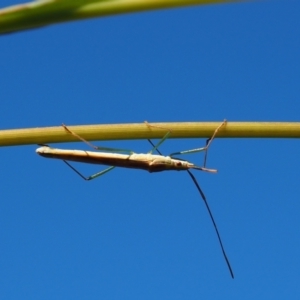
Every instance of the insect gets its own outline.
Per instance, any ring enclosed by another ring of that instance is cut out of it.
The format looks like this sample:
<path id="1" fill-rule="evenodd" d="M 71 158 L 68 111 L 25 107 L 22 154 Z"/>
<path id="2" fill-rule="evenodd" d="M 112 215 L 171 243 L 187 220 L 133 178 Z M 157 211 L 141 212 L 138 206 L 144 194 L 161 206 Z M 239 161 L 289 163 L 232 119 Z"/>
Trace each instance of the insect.
<path id="1" fill-rule="evenodd" d="M 138 154 L 126 149 L 118 149 L 95 146 L 69 129 L 66 125 L 62 124 L 62 125 L 66 131 L 99 152 L 78 150 L 67 150 L 51 148 L 47 145 L 42 145 L 35 151 L 40 155 L 47 158 L 51 158 L 63 160 L 66 164 L 82 178 L 85 180 L 92 180 L 108 172 L 117 167 L 140 169 L 152 172 L 158 172 L 170 170 L 187 171 L 189 175 L 195 184 L 204 202 L 209 214 L 216 232 L 221 249 L 232 278 L 234 278 L 234 276 L 230 263 L 228 259 L 215 221 L 205 196 L 198 183 L 195 177 L 190 170 L 191 169 L 199 170 L 207 172 L 216 173 L 217 170 L 206 168 L 207 152 L 211 143 L 219 130 L 227 123 L 225 119 L 215 130 L 211 138 L 206 141 L 206 146 L 200 148 L 177 152 L 172 153 L 168 156 L 163 156 L 157 148 L 171 135 L 171 130 L 168 129 L 168 131 L 159 142 L 155 145 L 148 139 L 153 148 L 146 154 Z M 110 167 L 88 177 L 83 175 L 67 161 L 72 161 L 85 163 L 106 165 Z M 198 166 L 188 161 L 173 157 L 177 155 L 196 153 L 205 150 L 204 163 L 203 167 Z M 146 124 L 149 128 L 154 127 L 164 129 L 164 128 L 152 125 L 146 122 Z M 158 151 L 157 155 L 153 154 L 154 151 Z"/>

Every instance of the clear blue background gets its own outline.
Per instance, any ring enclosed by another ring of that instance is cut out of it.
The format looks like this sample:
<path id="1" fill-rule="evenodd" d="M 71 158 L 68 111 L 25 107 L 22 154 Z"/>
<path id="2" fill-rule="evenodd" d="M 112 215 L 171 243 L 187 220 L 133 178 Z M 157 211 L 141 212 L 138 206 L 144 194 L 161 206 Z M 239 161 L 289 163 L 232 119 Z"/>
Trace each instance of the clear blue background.
<path id="1" fill-rule="evenodd" d="M 236 277 L 232 280 L 226 266 L 210 219 L 196 188 L 186 173 L 170 172 L 154 174 L 135 170 L 117 169 L 92 182 L 83 181 L 60 161 L 43 159 L 35 154 L 35 145 L 1 148 L 0 181 L 0 299 L 288 299 L 299 299 L 300 295 L 300 183 L 299 139 L 215 139 L 209 155 L 208 166 L 220 170 L 217 175 L 194 172 L 210 204 Z M 54 126 L 64 123 L 71 125 L 108 123 L 211 121 L 300 121 L 300 32 L 300 1 L 272 1 L 205 6 L 127 15 L 57 25 L 0 37 L 1 58 L 0 65 L 0 129 Z M 175 140 L 170 139 L 161 146 L 163 154 L 203 146 L 205 139 Z M 146 152 L 151 148 L 147 141 L 129 141 L 97 142 L 108 147 L 129 148 L 137 152 Z M 76 165 L 84 174 L 89 175 L 101 170 L 101 166 Z M 75 149 L 89 149 L 82 143 L 52 146 Z M 185 157 L 200 165 L 204 155 L 196 154 Z M 2 1 L 2 7 L 14 1 Z"/>

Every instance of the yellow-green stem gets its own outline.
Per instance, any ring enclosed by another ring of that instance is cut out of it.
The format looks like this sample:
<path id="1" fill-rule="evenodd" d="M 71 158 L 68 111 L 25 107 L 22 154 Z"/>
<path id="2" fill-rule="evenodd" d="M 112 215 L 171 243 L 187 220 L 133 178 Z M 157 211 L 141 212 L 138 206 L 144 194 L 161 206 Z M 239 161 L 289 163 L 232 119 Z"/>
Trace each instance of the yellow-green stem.
<path id="1" fill-rule="evenodd" d="M 171 8 L 196 5 L 236 2 L 243 2 L 246 0 L 39 0 L 0 9 L 0 33 L 7 33 L 16 31 L 44 26 L 56 23 L 71 21 L 88 18 L 100 17 L 128 13 Z"/>
<path id="2" fill-rule="evenodd" d="M 117 124 L 70 126 L 67 127 L 87 140 L 91 141 L 96 140 L 131 140 L 138 139 L 161 138 L 169 128 L 172 132 L 170 138 L 207 138 L 211 137 L 214 131 L 221 122 L 178 122 L 176 123 L 151 123 L 151 125 L 162 127 L 167 129 L 150 128 L 144 123 Z M 217 133 L 217 138 L 300 138 L 300 122 L 229 122 Z M 0 131 L 0 146 L 7 146 L 31 144 L 46 144 L 79 141 L 74 137 L 67 133 L 65 129 L 60 125 L 55 127 L 46 127 L 22 129 L 4 130 Z"/>

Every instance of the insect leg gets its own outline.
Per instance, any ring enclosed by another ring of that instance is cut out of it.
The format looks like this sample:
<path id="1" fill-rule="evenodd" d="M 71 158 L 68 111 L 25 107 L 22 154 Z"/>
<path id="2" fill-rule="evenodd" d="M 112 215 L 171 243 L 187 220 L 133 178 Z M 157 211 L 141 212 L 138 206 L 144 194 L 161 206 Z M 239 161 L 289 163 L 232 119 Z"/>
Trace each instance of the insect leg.
<path id="1" fill-rule="evenodd" d="M 147 139 L 152 146 L 154 147 L 152 151 L 158 151 L 156 152 L 160 155 L 162 155 L 162 154 L 157 148 L 154 144 L 150 139 Z"/>
<path id="2" fill-rule="evenodd" d="M 206 166 L 207 156 L 207 151 L 205 151 L 204 162 L 203 166 L 205 167 Z M 206 148 L 208 144 L 211 139 L 207 139 L 206 142 Z"/>
<path id="3" fill-rule="evenodd" d="M 114 166 L 112 166 L 104 170 L 92 175 L 88 177 L 86 177 L 83 175 L 69 163 L 65 160 L 63 160 L 70 168 L 82 178 L 83 178 L 83 179 L 88 181 L 96 178 L 102 175 L 103 175 L 108 172 L 114 168 L 116 167 Z"/>
<path id="4" fill-rule="evenodd" d="M 174 156 L 175 155 L 188 154 L 195 153 L 199 152 L 204 151 L 206 152 L 204 160 L 204 167 L 206 163 L 207 153 L 209 147 L 216 135 L 220 128 L 224 126 L 227 122 L 225 119 L 215 130 L 211 138 L 207 140 L 206 145 L 207 146 L 195 149 L 188 150 L 172 153 L 171 152 L 170 157 Z"/>
<path id="5" fill-rule="evenodd" d="M 63 128 L 70 134 L 74 136 L 85 143 L 89 146 L 95 150 L 99 151 L 114 152 L 121 152 L 126 153 L 133 154 L 133 151 L 126 149 L 119 149 L 113 148 L 101 147 L 93 145 L 92 143 L 86 140 L 74 132 L 69 129 L 65 124 L 62 124 Z"/>
<path id="6" fill-rule="evenodd" d="M 169 130 L 157 144 L 155 145 L 151 142 L 152 141 L 148 139 L 148 141 L 152 144 L 153 148 L 147 153 L 151 154 L 155 151 L 157 151 L 161 156 L 161 154 L 158 149 L 158 148 L 170 135 L 171 134 L 171 130 L 169 129 L 166 130 Z M 162 129 L 166 129 L 166 128 L 161 127 L 154 125 L 149 124 L 146 120 L 145 123 L 148 127 L 150 127 Z"/>

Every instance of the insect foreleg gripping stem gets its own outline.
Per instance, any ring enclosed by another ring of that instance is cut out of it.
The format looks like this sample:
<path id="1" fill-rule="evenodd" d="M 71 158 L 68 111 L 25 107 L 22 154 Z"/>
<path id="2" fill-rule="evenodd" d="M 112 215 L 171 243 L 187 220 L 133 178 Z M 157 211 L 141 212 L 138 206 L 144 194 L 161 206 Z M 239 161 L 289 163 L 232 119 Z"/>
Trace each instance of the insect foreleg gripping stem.
<path id="1" fill-rule="evenodd" d="M 220 129 L 222 127 L 226 125 L 227 121 L 225 119 L 215 130 L 211 138 L 208 139 L 206 143 L 206 146 L 204 147 L 188 150 L 181 151 L 179 152 L 175 152 L 170 154 L 171 157 L 176 155 L 189 154 L 205 151 L 204 164 L 203 163 L 204 168 L 206 165 L 207 155 L 208 149 L 216 135 Z"/>

